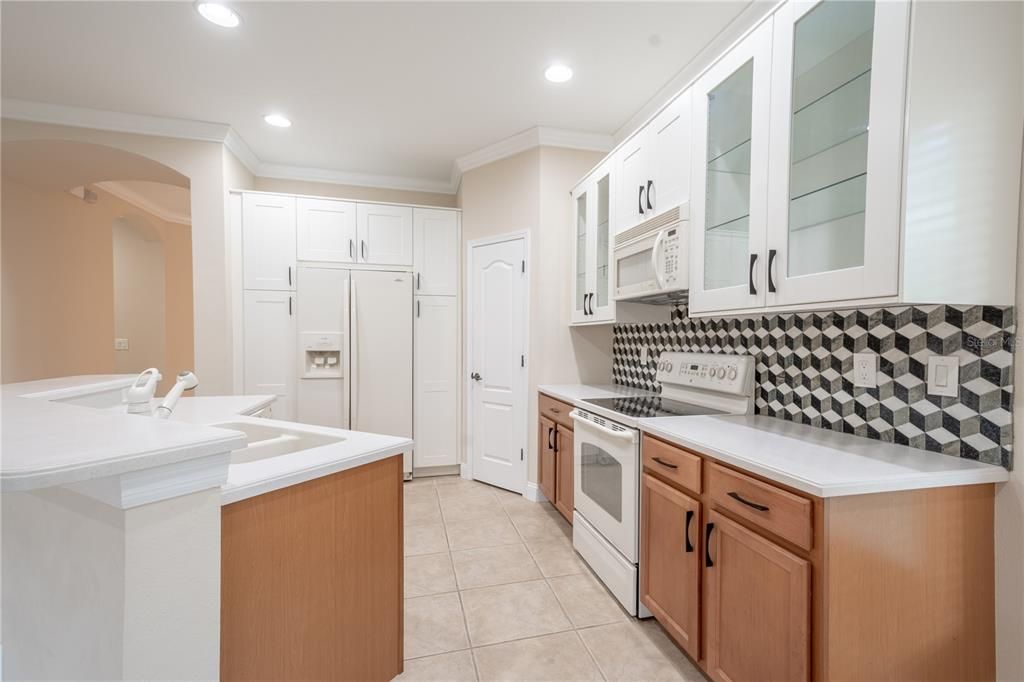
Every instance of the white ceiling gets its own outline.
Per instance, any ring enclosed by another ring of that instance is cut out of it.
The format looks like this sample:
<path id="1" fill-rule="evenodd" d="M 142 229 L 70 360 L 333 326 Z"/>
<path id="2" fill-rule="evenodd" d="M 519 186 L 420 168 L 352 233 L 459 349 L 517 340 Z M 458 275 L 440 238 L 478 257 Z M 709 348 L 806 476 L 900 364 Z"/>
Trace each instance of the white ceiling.
<path id="1" fill-rule="evenodd" d="M 449 182 L 454 159 L 535 126 L 614 134 L 750 3 L 720 0 L 707 2 L 443 3 L 237 2 L 244 23 L 236 30 L 221 29 L 202 20 L 188 2 L 6 2 L 2 4 L 2 97 L 94 109 L 223 123 L 237 131 L 263 163 L 408 178 L 435 184 Z M 543 80 L 543 68 L 558 59 L 573 67 L 576 76 L 568 84 L 554 85 Z M 272 111 L 285 113 L 295 124 L 287 131 L 266 126 L 261 116 Z"/>

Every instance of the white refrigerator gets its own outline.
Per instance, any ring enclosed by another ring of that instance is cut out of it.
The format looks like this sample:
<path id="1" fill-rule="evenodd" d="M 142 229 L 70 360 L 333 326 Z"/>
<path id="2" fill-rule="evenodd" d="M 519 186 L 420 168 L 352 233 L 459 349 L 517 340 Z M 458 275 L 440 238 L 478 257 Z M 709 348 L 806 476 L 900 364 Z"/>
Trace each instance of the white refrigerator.
<path id="1" fill-rule="evenodd" d="M 300 376 L 298 398 L 298 421 L 411 438 L 413 429 L 413 277 L 410 272 L 342 269 L 304 266 L 298 269 L 297 292 Z M 412 453 L 405 453 L 404 472 L 412 474 Z"/>

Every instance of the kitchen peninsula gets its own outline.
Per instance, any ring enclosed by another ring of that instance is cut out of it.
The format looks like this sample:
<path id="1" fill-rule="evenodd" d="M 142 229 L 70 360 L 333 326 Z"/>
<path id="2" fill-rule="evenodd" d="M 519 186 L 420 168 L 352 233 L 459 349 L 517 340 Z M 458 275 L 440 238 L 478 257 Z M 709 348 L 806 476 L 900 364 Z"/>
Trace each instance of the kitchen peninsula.
<path id="1" fill-rule="evenodd" d="M 234 571 L 232 561 L 257 543 L 264 549 L 280 547 L 285 571 L 307 570 L 300 548 L 275 545 L 276 537 L 252 537 L 251 513 L 287 497 L 309 512 L 329 506 L 339 510 L 357 498 L 372 511 L 387 498 L 379 490 L 392 487 L 393 510 L 361 530 L 375 538 L 394 536 L 393 556 L 390 579 L 378 561 L 373 574 L 388 582 L 379 591 L 395 602 L 390 611 L 378 600 L 395 633 L 365 628 L 365 636 L 397 643 L 388 664 L 398 672 L 401 665 L 401 454 L 413 446 L 409 439 L 310 427 L 247 416 L 269 405 L 269 396 L 182 399 L 176 420 L 160 420 L 125 414 L 116 406 L 133 377 L 98 376 L 5 385 L 2 390 L 3 590 L 3 674 L 5 678 L 200 679 L 230 678 L 236 654 L 251 664 L 259 661 L 251 636 L 265 637 L 286 623 L 265 590 L 249 589 L 245 599 L 245 627 L 238 626 L 234 597 L 244 580 L 259 580 L 261 568 Z M 325 594 L 339 594 L 333 573 L 314 575 Z M 366 536 L 346 530 L 338 533 L 338 542 L 360 543 Z M 381 488 L 367 496 L 369 480 Z M 283 676 L 304 674 L 299 666 Z"/>

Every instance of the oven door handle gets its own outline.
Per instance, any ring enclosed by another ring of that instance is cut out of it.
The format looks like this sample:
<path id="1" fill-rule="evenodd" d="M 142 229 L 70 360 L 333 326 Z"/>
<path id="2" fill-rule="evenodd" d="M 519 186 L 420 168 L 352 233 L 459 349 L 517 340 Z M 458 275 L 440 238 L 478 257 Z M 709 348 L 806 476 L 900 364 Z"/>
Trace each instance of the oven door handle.
<path id="1" fill-rule="evenodd" d="M 610 436 L 623 440 L 635 441 L 635 434 L 631 431 L 617 431 L 591 421 L 581 416 L 575 411 L 569 414 L 573 420 L 578 423 L 585 426 L 596 429 Z"/>

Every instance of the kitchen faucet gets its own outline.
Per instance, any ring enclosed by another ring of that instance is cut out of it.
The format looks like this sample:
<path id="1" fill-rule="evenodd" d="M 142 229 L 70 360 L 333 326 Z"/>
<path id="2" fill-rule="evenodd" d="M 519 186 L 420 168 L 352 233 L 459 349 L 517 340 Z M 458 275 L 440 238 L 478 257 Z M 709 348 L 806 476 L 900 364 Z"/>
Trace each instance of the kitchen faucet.
<path id="1" fill-rule="evenodd" d="M 165 419 L 169 417 L 178 401 L 184 391 L 195 389 L 199 384 L 198 379 L 192 371 L 185 370 L 177 375 L 177 380 L 174 386 L 166 395 L 161 403 L 156 409 L 153 416 L 159 419 Z"/>

